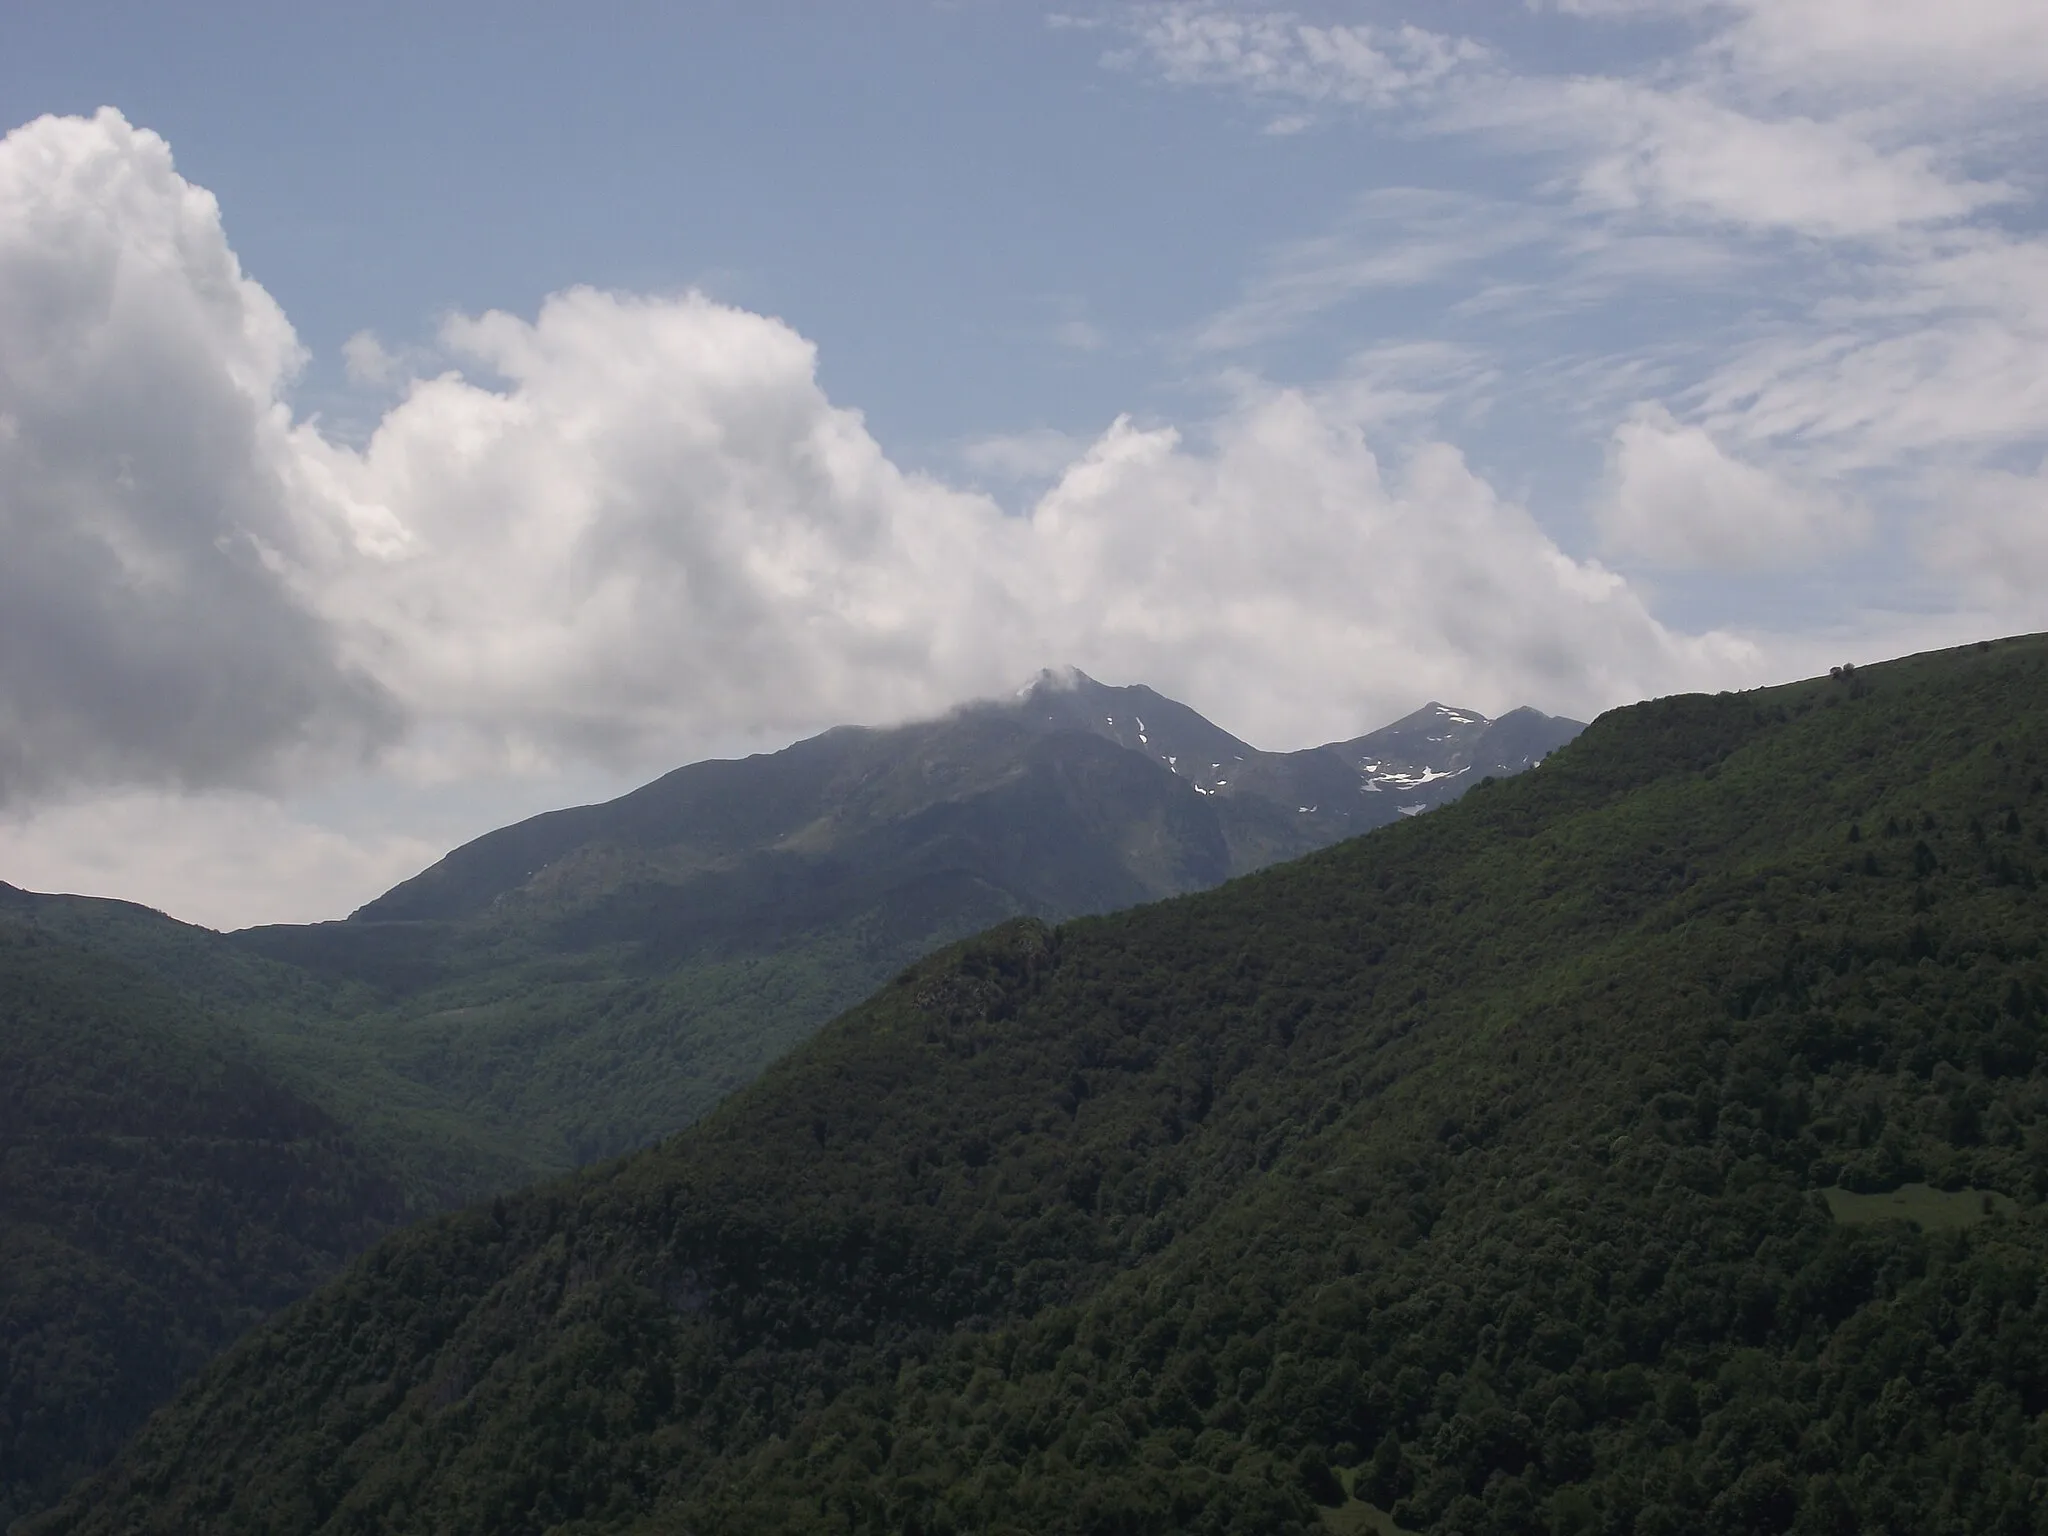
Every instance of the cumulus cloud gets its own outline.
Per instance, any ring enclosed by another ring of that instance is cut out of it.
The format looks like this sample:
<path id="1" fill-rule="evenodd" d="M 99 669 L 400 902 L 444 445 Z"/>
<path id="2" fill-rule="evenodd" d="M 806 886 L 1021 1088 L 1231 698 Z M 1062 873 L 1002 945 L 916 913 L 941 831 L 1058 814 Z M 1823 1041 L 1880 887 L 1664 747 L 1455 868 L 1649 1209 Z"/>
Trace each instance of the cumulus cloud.
<path id="1" fill-rule="evenodd" d="M 16 799 L 91 782 L 184 787 L 265 782 L 300 760 L 390 746 L 476 765 L 579 760 L 661 767 L 712 741 L 929 712 L 1058 660 L 1164 687 L 1279 746 L 1352 733 L 1431 692 L 1494 708 L 1527 701 L 1582 711 L 1659 688 L 1745 676 L 1757 659 L 1737 642 L 1669 633 L 1612 572 L 1572 559 L 1440 443 L 1386 467 L 1345 395 L 1251 389 L 1203 439 L 1116 422 L 1093 444 L 1068 445 L 1059 479 L 1026 513 L 893 464 L 857 414 L 824 395 L 812 346 L 788 325 L 692 294 L 646 298 L 578 288 L 549 299 L 532 319 L 499 312 L 451 319 L 437 340 L 450 371 L 412 380 L 360 447 L 291 420 L 279 396 L 299 358 L 290 325 L 234 261 L 212 199 L 177 176 L 164 143 L 108 112 L 91 121 L 43 120 L 9 137 L 0 156 L 1 510 L 10 544 L 0 622 L 6 789 Z"/>
<path id="2" fill-rule="evenodd" d="M 417 714 L 516 743 L 629 755 L 676 733 L 803 727 L 849 708 L 886 716 L 936 705 L 947 686 L 996 675 L 990 637 L 1016 630 L 999 551 L 1013 531 L 992 502 L 898 470 L 852 412 L 834 406 L 817 386 L 812 346 L 784 324 L 693 296 L 650 300 L 579 289 L 551 298 L 532 322 L 499 312 L 449 322 L 442 345 L 487 382 L 452 373 L 415 383 L 360 450 L 307 441 L 301 491 L 326 503 L 329 522 L 389 530 L 387 540 L 367 557 L 361 540 L 336 540 L 318 577 L 323 604 L 350 655 L 374 670 Z"/>
<path id="3" fill-rule="evenodd" d="M 328 623 L 279 573 L 304 543 L 287 494 L 293 448 L 280 393 L 301 361 L 293 330 L 268 294 L 244 275 L 224 236 L 214 198 L 177 176 L 166 143 L 105 110 L 91 120 L 43 118 L 0 139 L 0 631 L 0 800 L 92 781 L 182 785 L 266 781 L 303 755 L 358 754 L 389 738 L 399 723 L 393 702 L 368 674 L 343 661 Z"/>
<path id="4" fill-rule="evenodd" d="M 1088 446 L 1088 440 L 1054 428 L 1036 428 L 1017 433 L 989 434 L 969 441 L 960 448 L 961 461 L 974 471 L 1003 480 L 1050 480 L 1058 475 L 1081 456 Z"/>
<path id="5" fill-rule="evenodd" d="M 1668 567 L 1738 569 L 1797 565 L 1824 553 L 1838 553 L 1860 541 L 1866 521 L 1851 501 L 1730 456 L 1703 427 L 1679 423 L 1664 406 L 1645 403 L 1616 429 L 1609 451 L 1605 484 L 1596 510 L 1610 548 Z"/>
<path id="6" fill-rule="evenodd" d="M 1676 686 L 1728 686 L 1754 677 L 1766 663 L 1752 647 L 1724 636 L 1686 639 L 1657 624 L 1624 580 L 1596 564 L 1569 559 L 1523 509 L 1501 499 L 1448 444 L 1427 444 L 1394 474 L 1386 472 L 1358 426 L 1331 413 L 1328 402 L 1285 389 L 1244 403 L 1207 451 L 1191 451 L 1173 431 L 1117 426 L 1045 497 L 1031 523 L 1060 631 L 1091 673 L 1141 677 L 1210 708 L 1256 742 L 1293 746 L 1345 734 L 1351 721 L 1387 718 L 1398 701 L 1427 693 L 1497 710 L 1534 697 L 1580 711 Z"/>
<path id="7" fill-rule="evenodd" d="M 905 716 L 1000 687 L 1047 660 L 1071 660 L 1100 675 L 1142 677 L 1291 743 L 1352 730 L 1429 686 L 1495 705 L 1535 696 L 1584 708 L 1740 661 L 1737 651 L 1667 635 L 1615 577 L 1566 559 L 1523 511 L 1499 500 L 1446 447 L 1429 448 L 1393 482 L 1337 398 L 1272 391 L 1244 400 L 1203 444 L 1120 421 L 1070 461 L 1037 505 L 1013 518 L 987 497 L 905 472 L 817 385 L 812 347 L 784 324 L 691 295 L 655 300 L 581 290 L 552 298 L 532 322 L 499 313 L 452 323 L 442 343 L 492 382 L 451 375 L 415 384 L 361 451 L 321 443 L 312 462 L 338 522 L 388 522 L 394 541 L 374 559 L 346 541 L 321 589 L 337 633 L 419 718 L 452 723 L 507 747 L 646 755 L 694 736 Z"/>
<path id="8" fill-rule="evenodd" d="M 2035 602 L 2048 583 L 2048 460 L 2029 473 L 1987 471 L 1964 478 L 1946 488 L 1955 501 L 1956 513 L 1943 527 L 1929 532 L 1926 553 L 1932 563 L 1962 578 L 1977 597 L 1995 610 L 2010 611 Z"/>
<path id="9" fill-rule="evenodd" d="M 363 386 L 386 386 L 397 382 L 405 376 L 404 360 L 386 348 L 374 333 L 360 330 L 345 339 L 342 349 L 346 376 L 352 383 Z"/>

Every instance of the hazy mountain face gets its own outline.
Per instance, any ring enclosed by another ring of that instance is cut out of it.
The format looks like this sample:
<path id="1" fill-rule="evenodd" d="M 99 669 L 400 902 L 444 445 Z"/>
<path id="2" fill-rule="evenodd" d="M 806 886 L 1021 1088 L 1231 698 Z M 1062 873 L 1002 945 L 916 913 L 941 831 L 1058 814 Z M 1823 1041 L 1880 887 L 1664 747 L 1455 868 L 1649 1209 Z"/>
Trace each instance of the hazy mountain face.
<path id="1" fill-rule="evenodd" d="M 1440 803 L 1488 773 L 1515 772 L 1581 727 L 1523 710 L 1498 722 L 1435 705 L 1359 741 L 1289 754 L 1263 753 L 1147 687 L 1107 687 L 1075 671 L 1043 675 L 1013 696 L 889 730 L 839 728 L 772 754 L 689 765 L 609 803 L 554 812 L 478 838 L 339 923 L 248 930 L 233 939 L 242 950 L 372 990 L 382 1001 L 350 1024 L 338 1049 L 375 1064 L 546 1172 L 631 1148 L 687 1123 L 826 1020 L 931 948 L 1020 914 L 1056 921 L 1201 889 Z M 302 1054 L 338 1034 L 296 1040 Z"/>
<path id="2" fill-rule="evenodd" d="M 629 884 L 707 881 L 763 856 L 822 865 L 828 855 L 902 861 L 927 874 L 948 863 L 1004 889 L 1021 909 L 1059 916 L 1197 888 L 1444 802 L 1484 776 L 1521 772 L 1584 728 L 1525 708 L 1496 721 L 1436 704 L 1357 740 L 1289 754 L 1262 752 L 1146 686 L 1110 687 L 1072 671 L 1043 674 L 1011 700 L 976 703 L 939 720 L 887 730 L 836 729 L 771 755 L 690 765 L 614 802 L 544 815 L 477 840 L 358 911 L 352 921 L 459 920 L 583 904 Z M 1149 775 L 1072 738 L 1108 741 L 1166 772 Z M 1074 859 L 1052 858 L 1049 845 L 1071 839 Z"/>

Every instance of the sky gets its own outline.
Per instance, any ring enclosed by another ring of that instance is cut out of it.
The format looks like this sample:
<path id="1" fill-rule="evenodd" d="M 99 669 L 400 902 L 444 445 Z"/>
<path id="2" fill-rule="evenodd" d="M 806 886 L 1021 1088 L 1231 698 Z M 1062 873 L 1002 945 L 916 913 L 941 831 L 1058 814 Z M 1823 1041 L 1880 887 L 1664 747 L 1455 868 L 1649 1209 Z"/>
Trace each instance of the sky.
<path id="1" fill-rule="evenodd" d="M 1261 7 L 883 0 L 852 6 L 115 4 L 0 1 L 0 881 L 137 900 L 210 927 L 337 918 L 468 838 L 541 809 L 613 795 L 687 760 L 769 749 L 840 722 L 886 724 L 1010 689 L 1048 665 L 1156 687 L 1265 748 L 1353 737 L 1433 699 L 1495 713 L 1523 704 L 1578 717 L 1659 693 L 1749 686 L 2048 624 L 2048 9 L 2034 0 L 1473 0 Z"/>

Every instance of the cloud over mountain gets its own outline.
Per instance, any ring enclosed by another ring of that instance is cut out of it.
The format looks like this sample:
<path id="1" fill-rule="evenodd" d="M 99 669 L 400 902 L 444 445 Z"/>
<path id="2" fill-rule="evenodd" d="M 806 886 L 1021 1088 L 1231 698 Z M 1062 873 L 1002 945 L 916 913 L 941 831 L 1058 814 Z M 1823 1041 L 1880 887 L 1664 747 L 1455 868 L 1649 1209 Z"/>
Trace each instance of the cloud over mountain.
<path id="1" fill-rule="evenodd" d="M 1574 711 L 1684 683 L 1731 680 L 1756 663 L 1739 642 L 1669 633 L 1615 574 L 1569 556 L 1445 444 L 1427 444 L 1390 468 L 1336 395 L 1251 390 L 1199 440 L 1118 420 L 1024 513 L 902 467 L 818 384 L 813 346 L 786 323 L 689 294 L 649 298 L 580 288 L 554 295 L 531 320 L 499 312 L 450 318 L 439 339 L 444 371 L 412 379 L 361 447 L 332 440 L 283 403 L 301 353 L 287 317 L 240 269 L 213 198 L 176 174 L 167 144 L 109 110 L 90 120 L 42 118 L 0 141 L 0 528 L 10 544 L 0 594 L 0 790 L 15 800 L 82 785 L 239 786 L 413 742 L 494 759 L 656 761 L 709 739 L 927 712 L 1062 659 L 1178 692 L 1274 746 L 1352 731 L 1427 692 L 1494 708 L 1528 700 Z M 385 376 L 414 355 L 374 348 Z"/>

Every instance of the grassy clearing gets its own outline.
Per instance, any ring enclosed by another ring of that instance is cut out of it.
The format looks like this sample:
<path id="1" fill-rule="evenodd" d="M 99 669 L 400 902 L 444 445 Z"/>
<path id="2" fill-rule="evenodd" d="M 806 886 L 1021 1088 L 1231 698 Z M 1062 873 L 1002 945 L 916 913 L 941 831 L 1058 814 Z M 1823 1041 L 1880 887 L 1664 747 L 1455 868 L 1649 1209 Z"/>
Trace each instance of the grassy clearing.
<path id="1" fill-rule="evenodd" d="M 1365 1471 L 1363 1467 L 1355 1469 L 1336 1469 L 1339 1480 L 1347 1496 L 1346 1504 L 1336 1508 L 1323 1507 L 1318 1512 L 1323 1529 L 1335 1536 L 1415 1536 L 1395 1522 L 1390 1513 L 1358 1497 L 1354 1483 Z"/>
<path id="2" fill-rule="evenodd" d="M 1353 1499 L 1340 1508 L 1325 1508 L 1320 1511 L 1320 1519 L 1325 1530 L 1337 1536 L 1412 1536 L 1394 1523 L 1390 1515 L 1370 1504 Z"/>
<path id="3" fill-rule="evenodd" d="M 1836 1187 L 1822 1191 L 1834 1220 L 1841 1225 L 1863 1225 L 1892 1220 L 1908 1221 L 1924 1231 L 1951 1230 L 1973 1226 L 1994 1215 L 2012 1216 L 2020 1210 L 2015 1201 L 1997 1192 L 1968 1188 L 1947 1192 L 1923 1183 L 1909 1183 L 1894 1191 L 1876 1194 L 1859 1193 Z"/>

